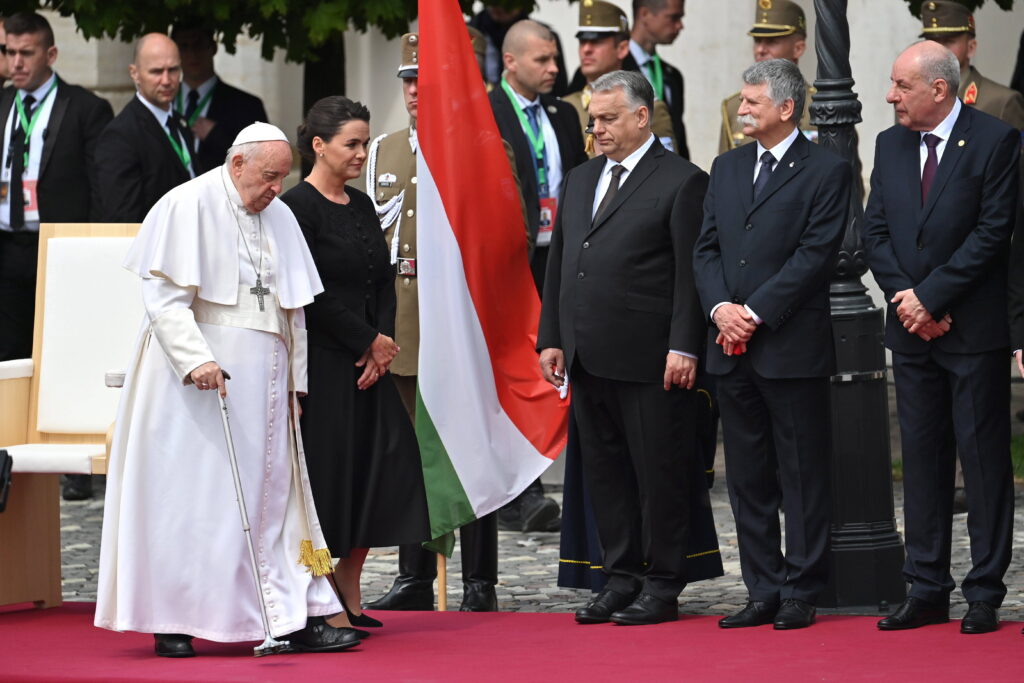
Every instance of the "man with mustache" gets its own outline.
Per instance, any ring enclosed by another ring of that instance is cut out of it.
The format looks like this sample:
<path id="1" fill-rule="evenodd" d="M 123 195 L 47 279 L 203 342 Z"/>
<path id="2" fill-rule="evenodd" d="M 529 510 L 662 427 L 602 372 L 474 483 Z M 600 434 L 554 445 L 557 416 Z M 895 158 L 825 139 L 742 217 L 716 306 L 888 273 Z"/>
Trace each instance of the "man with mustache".
<path id="1" fill-rule="evenodd" d="M 104 130 L 97 145 L 96 168 L 100 199 L 99 220 L 107 222 L 141 222 L 155 202 L 169 190 L 203 172 L 194 151 L 194 139 L 186 121 L 172 106 L 181 82 L 181 62 L 177 45 L 164 34 L 150 33 L 139 39 L 135 47 L 133 63 L 129 65 L 129 73 L 137 89 L 136 95 Z"/>

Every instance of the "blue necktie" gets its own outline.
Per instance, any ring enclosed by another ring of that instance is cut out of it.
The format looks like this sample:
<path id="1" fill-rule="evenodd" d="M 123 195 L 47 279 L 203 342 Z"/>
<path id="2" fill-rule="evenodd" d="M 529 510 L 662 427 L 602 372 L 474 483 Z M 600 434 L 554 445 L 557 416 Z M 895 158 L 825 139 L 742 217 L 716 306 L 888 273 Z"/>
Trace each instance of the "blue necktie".
<path id="1" fill-rule="evenodd" d="M 772 173 L 772 167 L 775 161 L 774 157 L 770 152 L 766 150 L 761 157 L 761 167 L 753 186 L 753 194 L 755 200 L 768 182 Z"/>
<path id="2" fill-rule="evenodd" d="M 543 134 L 541 128 L 539 119 L 540 105 L 536 103 L 526 106 L 525 111 L 529 123 L 535 138 L 541 138 Z M 546 150 L 543 158 L 535 158 L 535 167 L 537 172 L 538 182 L 538 193 L 540 197 L 549 197 L 548 182 L 541 182 L 541 176 L 540 169 L 544 169 L 544 178 L 547 179 Z"/>

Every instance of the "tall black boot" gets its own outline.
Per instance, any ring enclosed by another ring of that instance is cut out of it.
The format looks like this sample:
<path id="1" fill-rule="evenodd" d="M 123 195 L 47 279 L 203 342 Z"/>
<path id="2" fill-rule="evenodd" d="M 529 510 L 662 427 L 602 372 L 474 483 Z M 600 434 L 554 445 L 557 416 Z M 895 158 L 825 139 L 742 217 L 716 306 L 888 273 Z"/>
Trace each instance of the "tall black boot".
<path id="1" fill-rule="evenodd" d="M 419 544 L 406 544 L 399 547 L 399 573 L 388 593 L 380 599 L 364 605 L 365 609 L 377 610 L 430 611 L 434 609 L 434 590 L 433 586 L 437 570 L 435 553 L 426 550 Z"/>
<path id="2" fill-rule="evenodd" d="M 473 612 L 489 612 L 498 611 L 498 607 L 495 589 L 498 567 L 497 516 L 494 512 L 460 528 L 464 593 L 460 611 Z"/>

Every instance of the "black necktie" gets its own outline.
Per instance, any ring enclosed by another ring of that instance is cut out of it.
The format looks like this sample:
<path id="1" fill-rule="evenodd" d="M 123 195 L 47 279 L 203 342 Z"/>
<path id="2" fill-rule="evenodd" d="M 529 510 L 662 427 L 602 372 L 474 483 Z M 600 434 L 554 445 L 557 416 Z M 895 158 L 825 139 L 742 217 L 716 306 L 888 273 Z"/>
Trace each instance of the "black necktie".
<path id="1" fill-rule="evenodd" d="M 927 148 L 927 154 L 926 161 L 923 168 L 921 183 L 921 203 L 923 207 L 926 200 L 936 173 L 938 164 L 937 153 L 937 146 L 943 139 L 931 133 L 923 135 L 923 141 Z"/>
<path id="2" fill-rule="evenodd" d="M 28 152 L 28 143 L 25 138 L 25 133 L 20 124 L 20 118 L 15 107 L 15 123 L 12 129 L 12 143 L 10 147 L 11 161 L 11 177 L 9 190 L 10 206 L 10 225 L 13 230 L 19 230 L 24 228 L 24 201 L 23 176 L 25 169 L 24 159 Z M 35 99 L 31 94 L 23 98 L 23 107 L 26 120 L 31 121 L 34 107 Z"/>
<path id="3" fill-rule="evenodd" d="M 753 186 L 753 194 L 755 200 L 768 182 L 772 173 L 772 167 L 775 161 L 774 157 L 769 151 L 765 151 L 761 157 L 761 167 Z"/>
<path id="4" fill-rule="evenodd" d="M 197 90 L 191 89 L 187 97 L 186 109 L 184 114 L 186 121 L 192 121 L 192 117 L 198 108 L 199 94 Z"/>
<path id="5" fill-rule="evenodd" d="M 611 168 L 610 172 L 612 176 L 607 189 L 599 204 L 594 216 L 594 224 L 599 220 L 615 198 L 618 190 L 621 176 L 626 170 L 620 163 Z"/>

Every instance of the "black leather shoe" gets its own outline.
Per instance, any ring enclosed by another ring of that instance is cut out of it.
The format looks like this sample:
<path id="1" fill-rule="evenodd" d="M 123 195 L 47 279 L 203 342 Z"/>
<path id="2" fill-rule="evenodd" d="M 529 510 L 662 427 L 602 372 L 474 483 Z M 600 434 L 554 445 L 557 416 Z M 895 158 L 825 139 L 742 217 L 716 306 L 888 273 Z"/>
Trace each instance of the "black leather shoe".
<path id="1" fill-rule="evenodd" d="M 759 626 L 773 623 L 779 608 L 779 603 L 762 601 L 748 601 L 747 605 L 741 610 L 735 614 L 722 618 L 717 624 L 722 628 L 741 628 Z"/>
<path id="2" fill-rule="evenodd" d="M 182 634 L 154 634 L 155 644 L 155 653 L 159 656 L 171 658 L 185 658 L 197 656 L 191 644 L 193 637 Z"/>
<path id="3" fill-rule="evenodd" d="M 661 599 L 648 593 L 641 593 L 630 605 L 623 609 L 615 612 L 609 617 L 612 622 L 621 625 L 646 625 L 678 620 L 678 604 L 676 600 L 669 601 Z"/>
<path id="4" fill-rule="evenodd" d="M 420 611 L 433 611 L 434 604 L 433 580 L 399 576 L 387 594 L 381 598 L 366 605 L 366 609 L 381 610 Z M 358 624 L 363 627 L 370 624 Z"/>
<path id="5" fill-rule="evenodd" d="M 948 604 L 942 606 L 929 603 L 914 597 L 908 597 L 893 614 L 880 620 L 877 624 L 878 630 L 901 630 L 917 628 L 926 625 L 947 623 L 949 619 L 949 609 Z"/>
<path id="6" fill-rule="evenodd" d="M 382 622 L 368 615 L 364 612 L 359 615 L 354 615 L 346 609 L 350 623 L 355 627 L 368 628 L 379 628 L 383 626 Z"/>
<path id="7" fill-rule="evenodd" d="M 560 510 L 556 501 L 538 494 L 528 493 L 523 499 L 520 506 L 521 524 L 521 532 L 528 532 L 547 531 L 550 524 L 559 517 Z"/>
<path id="8" fill-rule="evenodd" d="M 323 617 L 309 617 L 305 628 L 290 634 L 286 637 L 294 650 L 301 652 L 320 653 L 341 651 L 356 646 L 360 644 L 360 640 L 354 629 L 348 628 L 338 628 L 328 625 Z"/>
<path id="9" fill-rule="evenodd" d="M 588 602 L 585 606 L 575 612 L 576 623 L 585 624 L 608 623 L 612 614 L 628 607 L 635 599 L 637 595 L 627 595 L 605 588 Z"/>
<path id="10" fill-rule="evenodd" d="M 71 474 L 63 477 L 62 490 L 62 498 L 67 501 L 77 501 L 90 499 L 93 495 L 91 475 Z"/>
<path id="11" fill-rule="evenodd" d="M 461 612 L 499 612 L 495 589 L 493 585 L 486 583 L 474 582 L 472 581 L 464 583 L 464 594 L 459 610 Z"/>
<path id="12" fill-rule="evenodd" d="M 999 622 L 997 608 L 991 604 L 981 601 L 969 602 L 969 608 L 961 623 L 960 631 L 964 634 L 976 634 L 993 632 L 997 630 Z"/>
<path id="13" fill-rule="evenodd" d="M 806 628 L 815 622 L 816 609 L 814 605 L 798 599 L 783 599 L 774 621 L 774 630 L 786 630 Z"/>
<path id="14" fill-rule="evenodd" d="M 964 487 L 958 487 L 954 489 L 953 506 L 952 508 L 953 514 L 964 514 L 968 512 L 966 495 Z"/>

